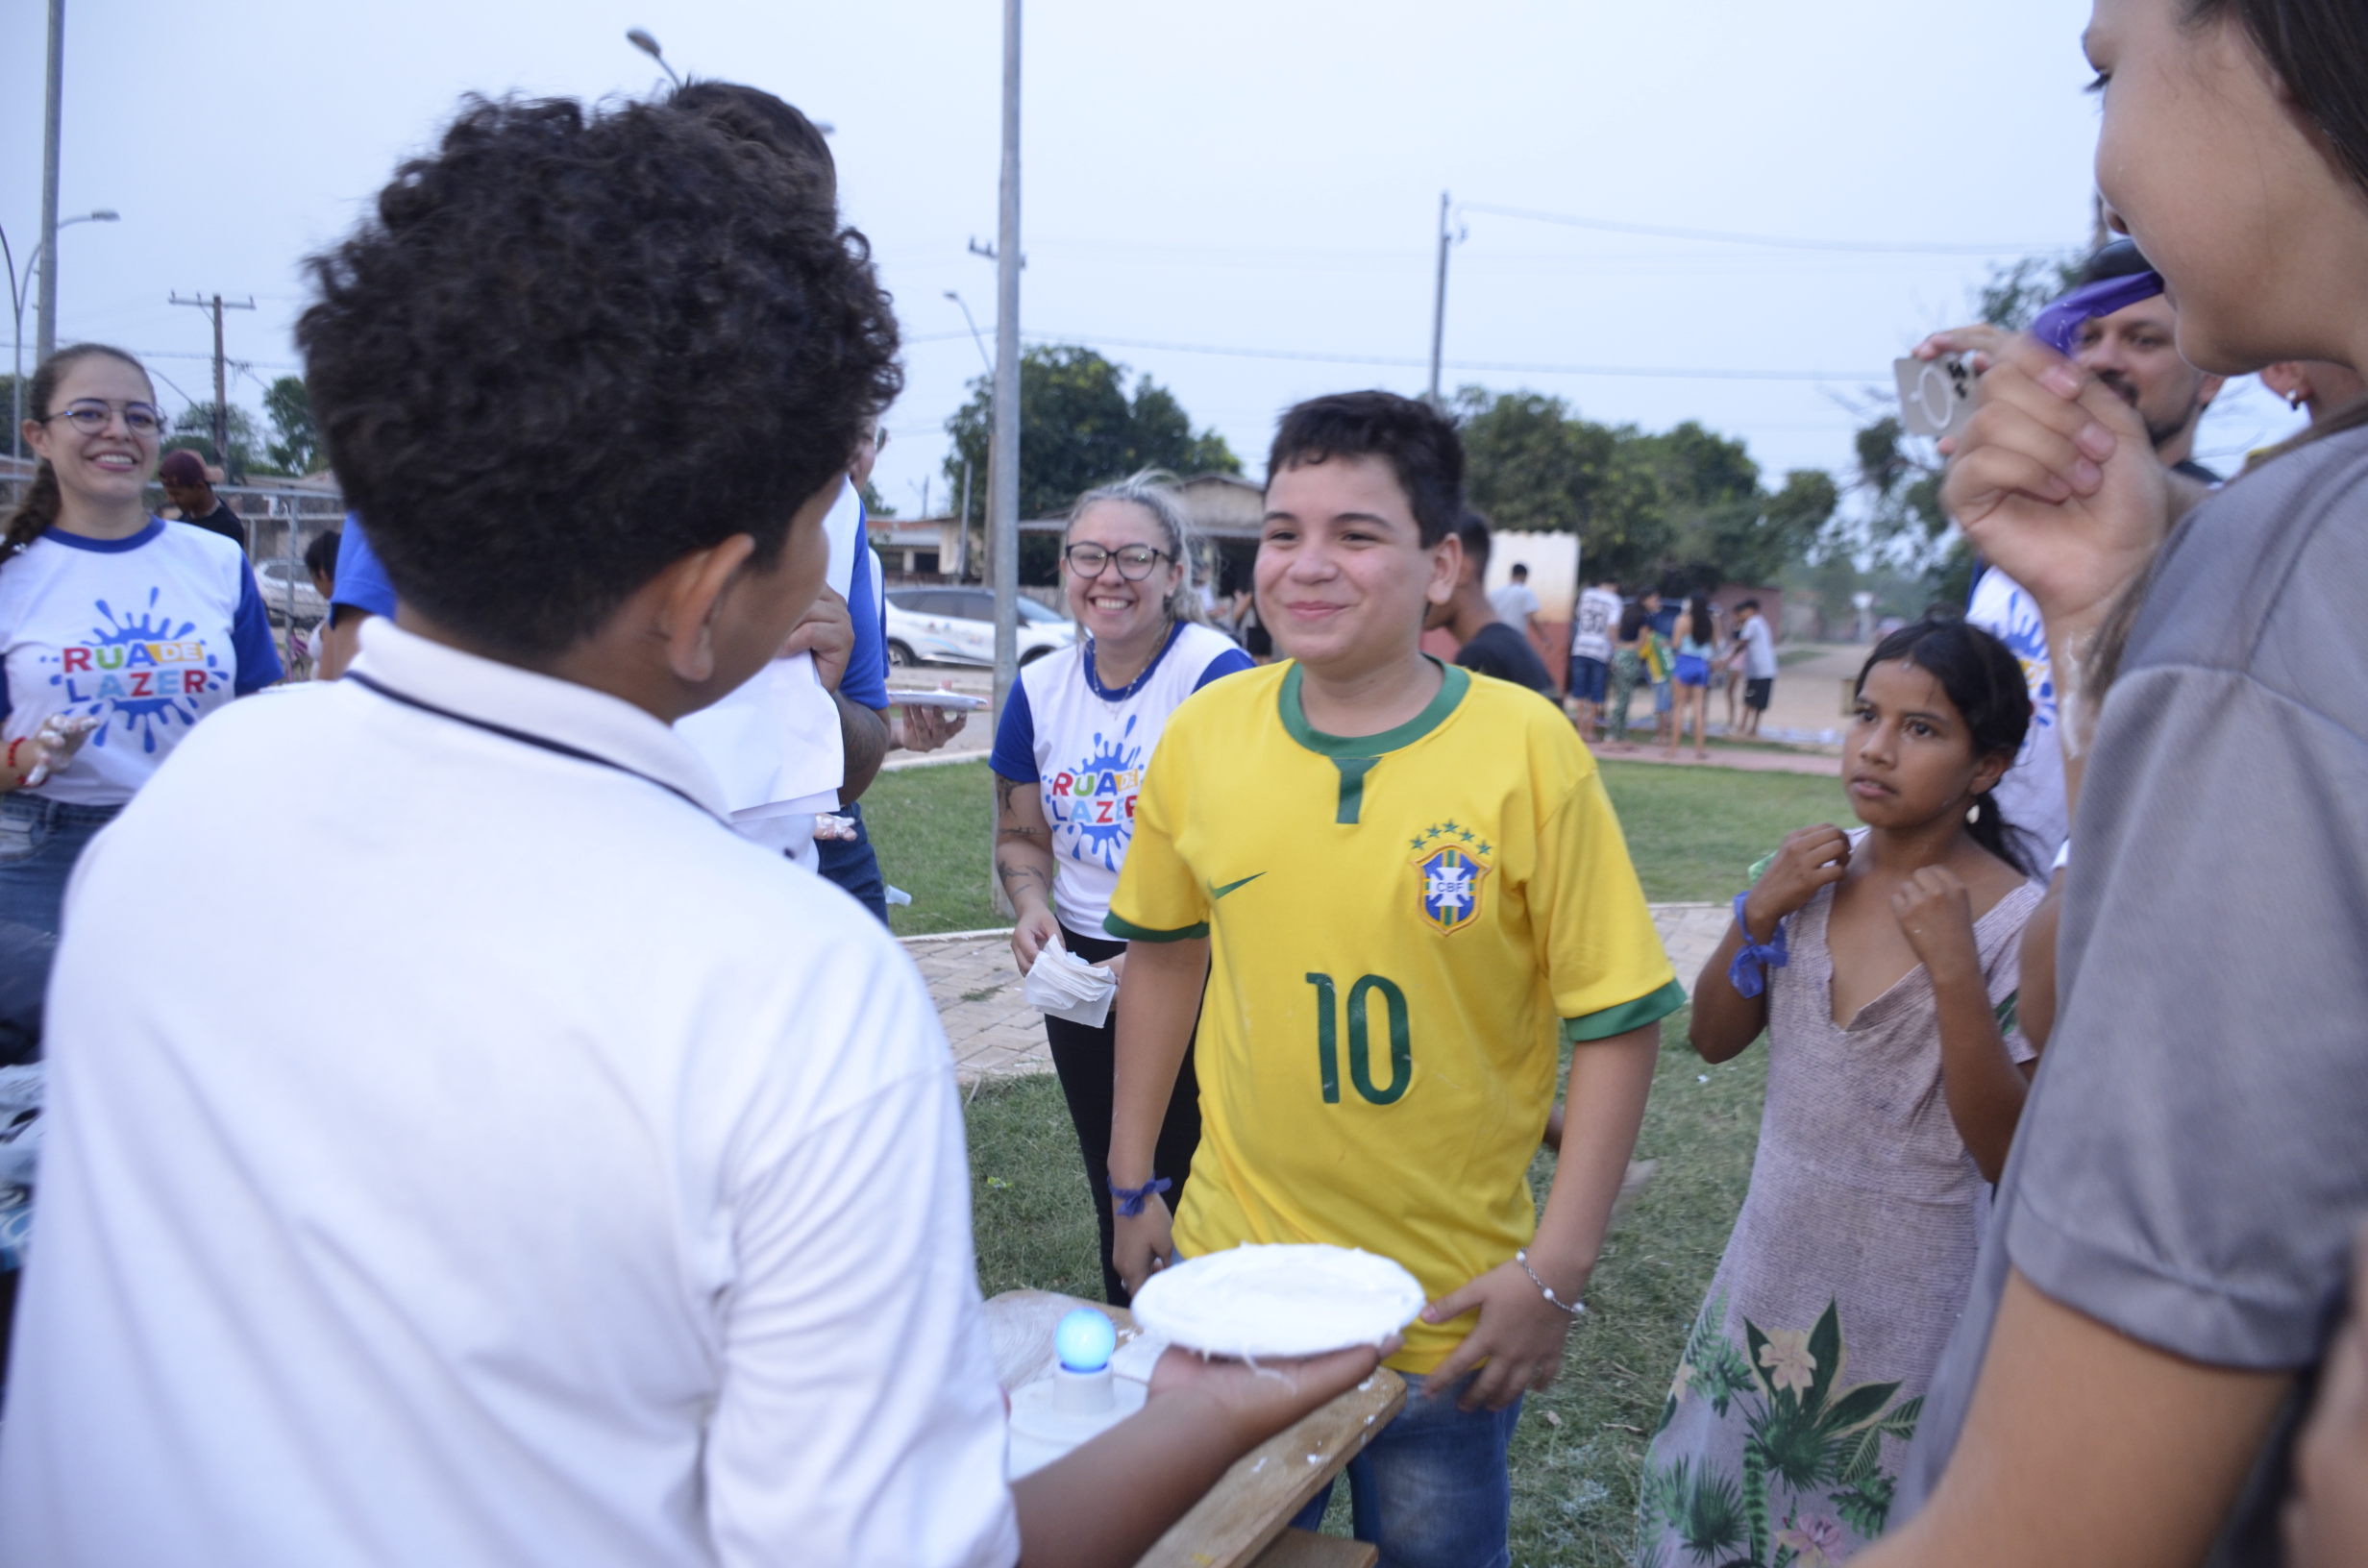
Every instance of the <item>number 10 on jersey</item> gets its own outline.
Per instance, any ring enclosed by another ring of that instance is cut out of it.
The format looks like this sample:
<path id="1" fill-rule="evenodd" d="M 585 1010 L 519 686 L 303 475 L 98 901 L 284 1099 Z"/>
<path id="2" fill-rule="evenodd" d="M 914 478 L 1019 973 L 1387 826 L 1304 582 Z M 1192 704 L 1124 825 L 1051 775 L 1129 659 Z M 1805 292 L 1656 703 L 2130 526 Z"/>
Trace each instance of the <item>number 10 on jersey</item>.
<path id="1" fill-rule="evenodd" d="M 1382 976 L 1368 974 L 1357 979 L 1347 992 L 1347 1050 L 1350 1081 L 1361 1097 L 1375 1106 L 1396 1102 L 1411 1085 L 1412 1071 L 1409 1011 L 1405 995 L 1396 985 Z M 1335 980 L 1328 974 L 1307 973 L 1304 979 L 1317 990 L 1317 1047 L 1323 1102 L 1336 1105 L 1341 1099 L 1339 1064 L 1340 1000 Z M 1371 1070 L 1370 1008 L 1377 997 L 1385 1011 L 1391 1076 L 1386 1086 L 1376 1087 Z"/>

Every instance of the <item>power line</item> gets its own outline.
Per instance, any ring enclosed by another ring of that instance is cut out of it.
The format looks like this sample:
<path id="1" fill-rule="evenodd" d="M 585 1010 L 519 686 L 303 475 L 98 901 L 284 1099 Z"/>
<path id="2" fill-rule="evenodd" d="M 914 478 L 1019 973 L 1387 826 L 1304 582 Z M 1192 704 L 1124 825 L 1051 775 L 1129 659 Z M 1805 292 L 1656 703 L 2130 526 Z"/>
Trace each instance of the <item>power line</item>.
<path id="1" fill-rule="evenodd" d="M 1464 203 L 1458 211 L 1488 213 L 1607 233 L 1806 251 L 1874 254 L 1965 256 L 1974 257 L 2033 255 L 2063 249 L 2060 246 L 2018 244 L 1944 244 L 1907 242 L 1829 240 L 1635 224 L 1483 203 Z"/>
<path id="2" fill-rule="evenodd" d="M 1611 378 L 1818 381 L 1882 381 L 1889 372 L 1584 365 L 1531 362 L 1445 360 L 1442 368 L 1464 371 L 1574 375 Z M 1335 363 L 1428 369 L 1428 358 L 1192 344 L 1108 336 L 1100 334 L 1023 331 L 1024 340 L 1042 345 L 1071 344 L 1319 363 Z M 914 334 L 906 342 L 926 341 L 943 334 Z"/>

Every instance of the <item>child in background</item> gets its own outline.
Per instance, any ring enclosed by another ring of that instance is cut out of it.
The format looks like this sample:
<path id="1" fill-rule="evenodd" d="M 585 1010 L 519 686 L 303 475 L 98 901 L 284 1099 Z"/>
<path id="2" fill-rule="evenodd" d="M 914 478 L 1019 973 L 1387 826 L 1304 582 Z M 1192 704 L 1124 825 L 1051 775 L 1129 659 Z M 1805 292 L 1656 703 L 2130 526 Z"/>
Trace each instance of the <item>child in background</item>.
<path id="1" fill-rule="evenodd" d="M 1988 794 L 2019 750 L 2031 708 L 2017 660 L 1990 634 L 1956 620 L 1922 622 L 1885 638 L 1862 670 L 1842 769 L 1862 830 L 1807 827 L 1790 835 L 1737 906 L 1737 921 L 1698 979 L 1690 1041 L 1707 1063 L 1730 1061 L 1765 1030 L 1770 1053 L 1765 1107 L 1749 1192 L 1688 1345 L 1644 1467 L 1639 1560 L 1836 1561 L 1881 1532 L 1924 1388 L 1959 1312 L 2036 1053 L 2014 1028 L 2020 932 L 2040 895 Z"/>
<path id="2" fill-rule="evenodd" d="M 1432 1298 L 1390 1364 L 1409 1376 L 1408 1406 L 1349 1465 L 1356 1531 L 1396 1568 L 1473 1568 L 1506 1564 L 1510 1500 L 1506 1454 L 1523 1391 L 1551 1384 L 1633 1147 L 1665 1016 L 1684 1004 L 1591 758 L 1554 705 L 1420 652 L 1424 612 L 1453 596 L 1462 567 L 1463 452 L 1452 424 L 1427 405 L 1379 391 L 1319 398 L 1286 413 L 1270 454 L 1256 594 L 1287 663 L 1217 681 L 1175 711 L 1151 760 L 1106 929 L 1131 943 L 1120 998 L 1110 1164 L 1117 1265 L 1132 1289 L 1166 1261 L 1252 1242 L 1331 1242 L 1395 1258 Z M 1158 1128 L 1188 1042 L 1200 1079 L 1203 1132 L 1173 1233 L 1153 1169 Z M 1525 1175 L 1548 1117 L 1562 1041 L 1573 1041 L 1566 1135 L 1542 1219 Z"/>
<path id="3" fill-rule="evenodd" d="M 307 548 L 303 561 L 323 605 L 323 617 L 310 627 L 291 626 L 289 640 L 295 673 L 307 678 L 314 678 L 328 629 L 329 607 L 334 599 L 335 568 L 342 540 L 342 532 L 333 529 L 316 536 Z"/>

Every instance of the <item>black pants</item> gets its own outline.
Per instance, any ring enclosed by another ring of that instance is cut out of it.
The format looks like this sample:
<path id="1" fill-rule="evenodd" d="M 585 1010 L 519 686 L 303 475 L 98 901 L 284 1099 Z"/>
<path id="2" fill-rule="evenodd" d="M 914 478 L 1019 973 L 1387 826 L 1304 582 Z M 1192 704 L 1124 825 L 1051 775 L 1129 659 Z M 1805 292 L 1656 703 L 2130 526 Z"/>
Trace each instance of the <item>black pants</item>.
<path id="1" fill-rule="evenodd" d="M 1078 1139 L 1098 1226 L 1106 1301 L 1116 1306 L 1127 1306 L 1130 1295 L 1113 1264 L 1114 1225 L 1108 1165 L 1114 1101 L 1115 1002 L 1111 1016 L 1098 1030 L 1059 1018 L 1046 1018 L 1050 1051 Z M 1153 1176 L 1170 1180 L 1174 1185 L 1161 1195 L 1172 1212 L 1179 1207 L 1191 1161 L 1201 1136 L 1198 1092 L 1192 1052 L 1188 1045 L 1155 1146 Z M 1075 957 L 1098 964 L 1125 951 L 1125 943 L 1075 933 L 1063 926 L 1063 943 Z"/>

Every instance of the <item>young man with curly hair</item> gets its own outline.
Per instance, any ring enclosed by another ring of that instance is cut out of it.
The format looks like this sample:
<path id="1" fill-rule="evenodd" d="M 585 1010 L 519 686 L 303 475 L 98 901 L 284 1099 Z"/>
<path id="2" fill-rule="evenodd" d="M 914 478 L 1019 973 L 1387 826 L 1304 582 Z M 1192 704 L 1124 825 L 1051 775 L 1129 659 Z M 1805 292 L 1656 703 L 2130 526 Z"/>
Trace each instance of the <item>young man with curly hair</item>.
<path id="1" fill-rule="evenodd" d="M 1165 1364 L 1144 1413 L 1015 1488 L 1003 1482 L 1004 1422 L 975 1286 L 959 1104 L 943 1035 L 913 967 L 847 896 L 729 831 L 712 776 L 670 727 L 772 658 L 825 575 L 823 520 L 863 431 L 899 388 L 896 329 L 860 235 L 840 227 L 826 181 L 776 132 L 788 107 L 752 93 L 740 117 L 658 104 L 475 103 L 381 194 L 373 220 L 312 264 L 319 298 L 300 323 L 315 415 L 400 600 L 344 678 L 234 710 L 194 737 L 87 855 L 51 993 L 52 1104 L 39 1265 L 31 1274 L 0 1459 L 0 1561 L 33 1564 L 634 1564 L 1131 1562 L 1246 1448 L 1371 1368 L 1369 1349 L 1260 1379 L 1240 1367 Z M 287 927 L 256 864 L 283 860 L 361 894 L 336 927 Z M 166 913 L 204 887 L 203 924 Z M 190 935 L 270 928 L 268 943 Z"/>

